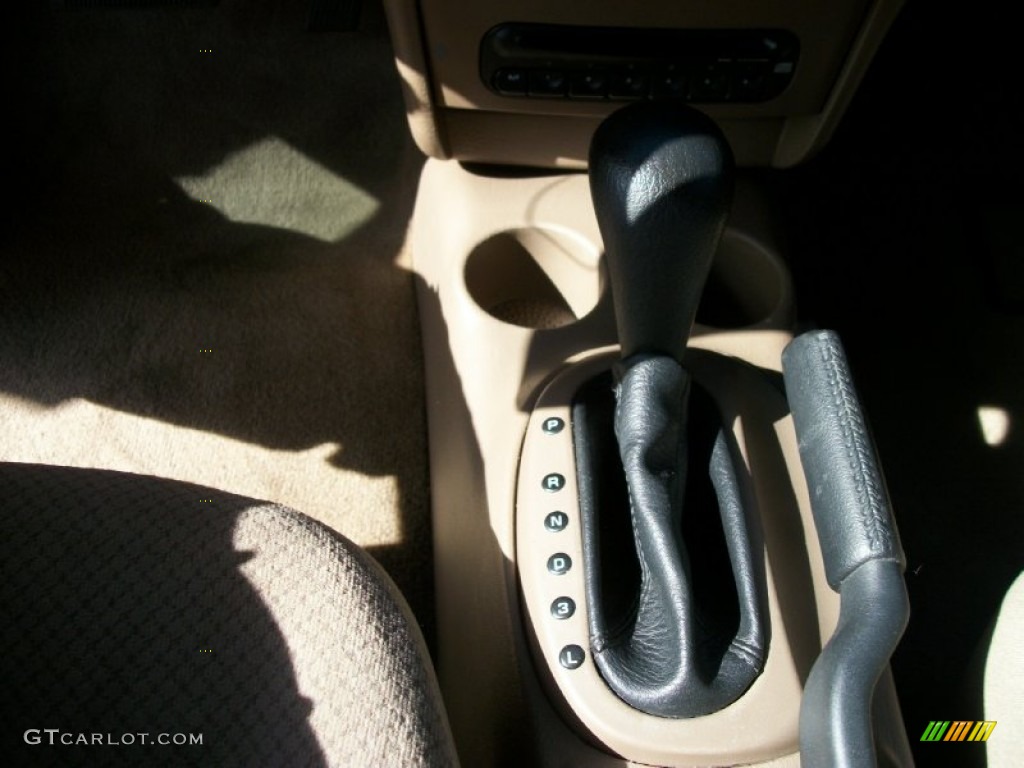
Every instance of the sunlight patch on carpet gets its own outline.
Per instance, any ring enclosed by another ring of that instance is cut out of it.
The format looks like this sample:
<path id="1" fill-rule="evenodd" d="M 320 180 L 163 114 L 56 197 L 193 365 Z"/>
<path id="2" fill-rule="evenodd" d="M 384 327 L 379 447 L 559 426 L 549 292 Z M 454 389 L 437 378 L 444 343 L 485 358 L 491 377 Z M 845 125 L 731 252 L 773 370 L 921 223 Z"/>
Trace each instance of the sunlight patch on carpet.
<path id="1" fill-rule="evenodd" d="M 174 180 L 185 193 L 198 202 L 210 205 L 232 221 L 257 224 L 295 231 L 326 241 L 337 241 L 349 235 L 372 218 L 380 206 L 372 195 L 311 159 L 277 137 L 269 137 L 229 155 L 218 165 L 200 175 L 179 177 Z"/>
<path id="2" fill-rule="evenodd" d="M 228 436 L 125 412 L 81 398 L 72 398 L 42 411 L 35 403 L 0 393 L 0 410 L 6 437 L 0 445 L 0 461 L 34 463 L 108 469 L 164 477 L 287 505 L 317 519 L 364 547 L 393 546 L 403 541 L 403 524 L 397 513 L 401 493 L 396 478 L 390 475 L 369 476 L 335 461 L 343 454 L 341 443 L 330 441 L 291 450 L 258 445 Z"/>

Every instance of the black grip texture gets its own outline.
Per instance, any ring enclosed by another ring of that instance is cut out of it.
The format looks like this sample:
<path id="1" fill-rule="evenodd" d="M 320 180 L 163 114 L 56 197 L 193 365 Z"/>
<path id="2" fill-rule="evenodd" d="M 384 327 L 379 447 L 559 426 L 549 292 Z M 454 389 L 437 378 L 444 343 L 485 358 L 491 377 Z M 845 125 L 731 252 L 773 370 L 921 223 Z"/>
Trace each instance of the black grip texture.
<path id="1" fill-rule="evenodd" d="M 728 216 L 733 190 L 733 158 L 728 144 L 714 121 L 696 110 L 679 103 L 642 102 L 614 113 L 597 128 L 589 148 L 590 186 L 604 245 L 623 359 L 639 353 L 665 355 L 681 362 L 703 289 Z"/>
<path id="2" fill-rule="evenodd" d="M 835 589 L 860 565 L 873 560 L 892 560 L 905 568 L 905 558 L 891 509 L 888 493 L 875 450 L 854 386 L 844 350 L 837 334 L 831 331 L 813 331 L 793 339 L 782 355 L 786 390 L 795 425 L 803 465 L 829 584 Z"/>

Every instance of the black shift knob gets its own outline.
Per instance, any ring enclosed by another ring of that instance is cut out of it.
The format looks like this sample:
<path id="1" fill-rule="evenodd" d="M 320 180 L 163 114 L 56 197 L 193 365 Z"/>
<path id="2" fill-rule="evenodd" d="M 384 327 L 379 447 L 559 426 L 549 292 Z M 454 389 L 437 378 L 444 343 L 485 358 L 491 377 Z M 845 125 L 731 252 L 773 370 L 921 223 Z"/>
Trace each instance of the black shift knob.
<path id="1" fill-rule="evenodd" d="M 591 191 L 605 250 L 623 359 L 639 353 L 667 355 L 681 362 L 707 276 L 728 215 L 733 191 L 733 158 L 727 142 L 713 120 L 696 110 L 679 103 L 639 102 L 610 115 L 597 129 L 591 143 L 589 157 Z"/>

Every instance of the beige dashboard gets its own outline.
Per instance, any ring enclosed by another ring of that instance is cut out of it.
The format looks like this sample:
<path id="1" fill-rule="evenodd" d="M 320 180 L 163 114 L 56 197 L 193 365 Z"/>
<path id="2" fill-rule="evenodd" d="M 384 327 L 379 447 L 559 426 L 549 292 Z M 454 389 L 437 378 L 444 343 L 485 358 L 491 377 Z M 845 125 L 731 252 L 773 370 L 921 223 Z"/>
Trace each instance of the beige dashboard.
<path id="1" fill-rule="evenodd" d="M 602 118 L 626 102 L 613 98 L 538 98 L 500 93 L 481 75 L 482 46 L 490 31 L 507 24 L 554 25 L 585 38 L 587 29 L 702 31 L 713 35 L 724 31 L 783 30 L 799 41 L 799 57 L 785 89 L 771 98 L 750 103 L 725 103 L 691 94 L 690 101 L 720 122 L 740 165 L 786 167 L 802 162 L 827 142 L 903 0 L 836 0 L 826 3 L 803 0 L 734 0 L 627 3 L 599 0 L 584 3 L 567 0 L 483 0 L 472 3 L 437 0 L 385 0 L 399 69 L 403 81 L 410 126 L 420 148 L 431 157 L 475 162 L 546 167 L 585 168 L 590 136 Z"/>

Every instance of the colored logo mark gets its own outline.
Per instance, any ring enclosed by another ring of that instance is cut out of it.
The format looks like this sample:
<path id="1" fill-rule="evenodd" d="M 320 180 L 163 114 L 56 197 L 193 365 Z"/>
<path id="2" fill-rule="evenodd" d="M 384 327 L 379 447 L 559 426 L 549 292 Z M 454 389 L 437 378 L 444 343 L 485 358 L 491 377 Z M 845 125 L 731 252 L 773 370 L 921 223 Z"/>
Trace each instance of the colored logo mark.
<path id="1" fill-rule="evenodd" d="M 983 742 L 988 740 L 998 721 L 930 721 L 919 741 L 926 741 L 935 742 L 939 741 L 958 742 L 968 741 L 973 742 Z"/>

